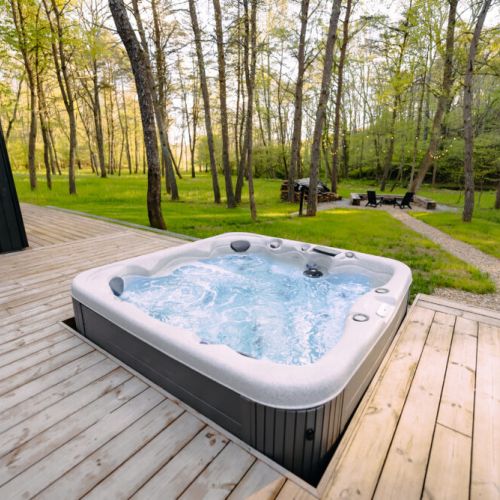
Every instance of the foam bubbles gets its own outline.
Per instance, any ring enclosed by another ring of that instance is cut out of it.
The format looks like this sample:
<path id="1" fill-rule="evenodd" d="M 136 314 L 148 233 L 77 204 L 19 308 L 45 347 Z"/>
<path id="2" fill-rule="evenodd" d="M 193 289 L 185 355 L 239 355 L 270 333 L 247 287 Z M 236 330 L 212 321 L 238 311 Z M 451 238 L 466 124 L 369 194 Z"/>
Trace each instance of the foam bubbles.
<path id="1" fill-rule="evenodd" d="M 197 261 L 179 267 L 167 275 L 154 277 L 127 276 L 125 288 L 120 299 L 131 303 L 152 317 L 168 324 L 193 331 L 206 343 L 227 345 L 236 351 L 258 359 L 266 359 L 280 364 L 301 365 L 315 362 L 334 346 L 342 336 L 346 317 L 354 301 L 375 286 L 363 272 L 330 274 L 314 279 L 304 276 L 302 268 L 266 255 L 247 254 L 243 255 L 230 255 Z"/>

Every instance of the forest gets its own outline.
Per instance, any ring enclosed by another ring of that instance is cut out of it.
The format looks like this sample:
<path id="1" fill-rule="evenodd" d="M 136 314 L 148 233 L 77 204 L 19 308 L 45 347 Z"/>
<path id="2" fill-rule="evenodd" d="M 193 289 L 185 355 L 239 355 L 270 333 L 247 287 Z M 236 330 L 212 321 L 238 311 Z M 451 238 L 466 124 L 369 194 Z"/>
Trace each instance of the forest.
<path id="1" fill-rule="evenodd" d="M 214 204 L 224 202 L 230 209 L 242 203 L 242 191 L 248 192 L 250 216 L 255 220 L 258 212 L 253 183 L 256 178 L 288 179 L 289 185 L 302 176 L 311 178 L 307 210 L 309 216 L 316 215 L 316 180 L 323 180 L 335 193 L 346 180 L 364 179 L 376 182 L 381 192 L 401 187 L 417 193 L 424 183 L 464 191 L 463 221 L 472 220 L 475 190 L 496 190 L 495 207 L 500 210 L 500 24 L 498 0 L 384 0 L 375 3 L 367 0 L 193 0 L 174 2 L 167 0 L 13 0 L 0 0 L 0 119 L 15 171 L 28 172 L 31 190 L 45 182 L 50 190 L 54 176 L 67 175 L 69 193 L 77 194 L 79 172 L 90 172 L 97 177 L 147 175 L 147 204 L 150 225 L 159 228 L 167 227 L 161 210 L 161 196 L 182 200 L 179 179 L 209 173 Z"/>

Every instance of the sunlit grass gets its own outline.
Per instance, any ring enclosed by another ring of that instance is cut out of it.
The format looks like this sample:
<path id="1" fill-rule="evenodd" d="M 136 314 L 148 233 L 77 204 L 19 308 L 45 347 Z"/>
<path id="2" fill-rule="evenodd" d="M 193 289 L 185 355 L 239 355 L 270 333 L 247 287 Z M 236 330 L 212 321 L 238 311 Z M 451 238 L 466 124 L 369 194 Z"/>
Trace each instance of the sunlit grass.
<path id="1" fill-rule="evenodd" d="M 500 214 L 498 210 L 494 212 L 492 208 L 490 211 L 482 210 L 477 210 L 472 222 L 466 224 L 461 221 L 462 213 L 414 213 L 412 215 L 460 240 L 470 244 L 476 247 L 486 253 L 494 256 L 500 259 Z"/>

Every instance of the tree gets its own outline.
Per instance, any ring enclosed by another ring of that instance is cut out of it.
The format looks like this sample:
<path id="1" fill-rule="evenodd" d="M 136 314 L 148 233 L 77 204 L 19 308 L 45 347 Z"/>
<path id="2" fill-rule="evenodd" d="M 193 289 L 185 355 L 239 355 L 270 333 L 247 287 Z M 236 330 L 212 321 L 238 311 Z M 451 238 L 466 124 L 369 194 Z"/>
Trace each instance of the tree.
<path id="1" fill-rule="evenodd" d="M 35 61 L 34 70 L 35 74 L 38 110 L 43 143 L 43 155 L 46 172 L 46 176 L 47 186 L 50 191 L 52 188 L 52 172 L 54 169 L 52 162 L 51 147 L 49 132 L 49 118 L 42 79 L 42 74 L 46 68 L 47 60 L 41 49 L 41 44 L 37 44 L 35 50 Z"/>
<path id="2" fill-rule="evenodd" d="M 294 97 L 294 113 L 290 163 L 288 175 L 288 202 L 294 202 L 294 191 L 292 188 L 300 163 L 300 153 L 302 133 L 302 119 L 304 76 L 306 66 L 305 49 L 307 28 L 309 12 L 309 0 L 302 0 L 301 5 L 300 20 L 301 24 L 297 58 L 298 66 Z"/>
<path id="3" fill-rule="evenodd" d="M 21 0 L 10 0 L 10 4 L 12 16 L 14 23 L 17 40 L 17 44 L 22 57 L 26 74 L 30 97 L 30 123 L 28 145 L 28 166 L 30 182 L 30 186 L 32 190 L 36 189 L 37 183 L 35 161 L 35 153 L 37 133 L 37 103 L 36 80 L 34 56 L 37 45 L 38 31 L 39 10 L 33 2 L 25 2 Z M 8 128 L 7 140 L 10 133 L 10 128 Z"/>
<path id="4" fill-rule="evenodd" d="M 463 222 L 471 222 L 474 206 L 474 180 L 473 157 L 473 135 L 472 112 L 474 63 L 480 36 L 487 13 L 491 5 L 491 0 L 483 0 L 482 7 L 473 34 L 470 45 L 464 82 L 464 102 L 463 109 L 464 131 L 464 206 L 462 217 Z"/>
<path id="5" fill-rule="evenodd" d="M 86 79 L 82 78 L 82 85 L 92 112 L 99 171 L 102 178 L 107 177 L 106 168 L 104 140 L 101 105 L 101 83 L 99 80 L 99 58 L 103 57 L 108 58 L 111 54 L 106 53 L 106 44 L 104 39 L 105 29 L 105 16 L 103 10 L 103 6 L 99 0 L 86 0 L 85 11 L 82 7 L 81 15 L 84 37 L 85 50 L 84 54 L 87 61 L 85 69 L 89 77 L 91 88 L 87 83 Z"/>
<path id="6" fill-rule="evenodd" d="M 251 0 L 251 14 L 249 10 L 248 0 L 243 0 L 245 15 L 244 24 L 245 22 L 245 54 L 244 56 L 245 76 L 247 92 L 247 118 L 245 134 L 246 134 L 245 141 L 246 147 L 242 154 L 246 156 L 245 164 L 248 182 L 249 199 L 251 218 L 255 221 L 257 216 L 254 192 L 252 164 L 253 146 L 253 129 L 252 124 L 256 66 L 256 30 L 257 0 Z"/>
<path id="7" fill-rule="evenodd" d="M 389 130 L 388 146 L 384 163 L 380 187 L 381 191 L 385 190 L 387 180 L 391 171 L 394 152 L 395 138 L 395 128 L 397 116 L 401 105 L 402 96 L 404 89 L 404 84 L 402 70 L 403 60 L 405 53 L 408 40 L 412 13 L 412 0 L 406 12 L 406 16 L 401 26 L 397 31 L 402 33 L 402 38 L 398 48 L 395 70 L 392 80 L 392 85 L 394 94 L 393 99 Z"/>
<path id="8" fill-rule="evenodd" d="M 307 212 L 307 216 L 315 216 L 317 207 L 317 187 L 319 172 L 321 142 L 330 88 L 333 65 L 333 59 L 335 43 L 337 36 L 336 34 L 341 4 L 341 0 L 333 0 L 325 51 L 320 92 L 315 118 L 314 128 L 311 149 L 311 157 L 309 189 L 308 195 Z"/>
<path id="9" fill-rule="evenodd" d="M 150 76 L 146 57 L 131 25 L 123 0 L 109 0 L 110 9 L 119 35 L 126 49 L 130 62 L 135 81 L 139 103 L 148 168 L 148 179 L 147 202 L 148 216 L 151 226 L 161 229 L 167 229 L 161 211 L 161 179 L 155 122 L 155 114 Z"/>
<path id="10" fill-rule="evenodd" d="M 222 14 L 219 0 L 213 0 L 215 19 L 217 51 L 218 69 L 219 91 L 221 121 L 222 143 L 222 155 L 223 169 L 225 178 L 226 200 L 228 209 L 236 207 L 236 203 L 233 190 L 231 174 L 231 168 L 229 158 L 229 131 L 228 126 L 227 103 L 226 77 L 225 66 L 225 59 L 224 44 L 222 22 Z"/>
<path id="11" fill-rule="evenodd" d="M 346 57 L 347 47 L 349 40 L 349 26 L 352 4 L 352 0 L 347 0 L 345 16 L 343 22 L 343 35 L 338 66 L 338 77 L 335 104 L 334 131 L 333 130 L 332 161 L 331 186 L 332 193 L 337 191 L 339 156 L 340 122 L 342 98 L 344 74 L 344 68 Z"/>
<path id="12" fill-rule="evenodd" d="M 193 30 L 196 54 L 198 64 L 198 68 L 204 108 L 205 129 L 206 133 L 210 159 L 210 167 L 214 197 L 214 202 L 218 204 L 221 200 L 218 179 L 214 145 L 209 94 L 205 66 L 203 51 L 201 40 L 201 32 L 199 27 L 195 3 L 195 0 L 189 0 L 189 8 L 191 21 L 191 25 Z"/>
<path id="13" fill-rule="evenodd" d="M 77 138 L 77 129 L 74 86 L 73 77 L 70 67 L 70 63 L 75 51 L 75 43 L 67 43 L 70 38 L 69 29 L 66 24 L 65 15 L 65 10 L 69 5 L 68 3 L 64 4 L 61 9 L 55 0 L 42 0 L 49 24 L 51 35 L 51 44 L 52 54 L 56 72 L 57 79 L 65 108 L 68 116 L 69 126 L 69 154 L 68 167 L 69 189 L 69 194 L 76 194 L 75 164 L 76 160 Z"/>
<path id="14" fill-rule="evenodd" d="M 168 131 L 166 111 L 166 74 L 167 70 L 164 52 L 164 44 L 162 30 L 160 24 L 160 18 L 158 12 L 157 0 L 151 0 L 151 4 L 153 19 L 153 40 L 155 51 L 156 75 L 153 75 L 150 62 L 148 65 L 151 74 L 151 78 L 156 77 L 153 81 L 153 99 L 157 121 L 157 125 L 160 135 L 162 147 L 162 158 L 165 165 L 165 169 L 166 179 L 171 192 L 171 200 L 179 200 L 179 195 L 174 170 L 175 165 L 168 138 Z M 133 1 L 135 15 L 138 25 L 141 38 L 143 42 L 143 49 L 149 63 L 149 51 L 148 46 L 145 40 L 141 17 L 137 5 L 137 0 Z"/>
<path id="15" fill-rule="evenodd" d="M 17 118 L 19 106 L 20 99 L 24 81 L 24 72 L 20 78 L 18 84 L 12 115 L 8 120 L 7 126 L 4 139 L 6 144 L 8 143 L 9 137 L 12 130 L 12 127 Z"/>
<path id="16" fill-rule="evenodd" d="M 441 139 L 441 127 L 445 112 L 448 108 L 451 90 L 453 82 L 453 60 L 455 35 L 456 13 L 458 0 L 449 0 L 449 6 L 445 54 L 441 89 L 432 125 L 430 141 L 424 157 L 421 162 L 416 176 L 409 190 L 416 193 L 421 186 L 426 175 L 435 158 Z"/>

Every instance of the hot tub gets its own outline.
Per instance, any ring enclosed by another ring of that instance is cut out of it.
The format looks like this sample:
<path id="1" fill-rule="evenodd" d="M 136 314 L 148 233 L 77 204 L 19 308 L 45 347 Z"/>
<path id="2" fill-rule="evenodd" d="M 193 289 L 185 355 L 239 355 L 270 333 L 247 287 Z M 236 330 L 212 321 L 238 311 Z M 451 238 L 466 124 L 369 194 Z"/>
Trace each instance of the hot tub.
<path id="1" fill-rule="evenodd" d="M 72 291 L 76 324 L 79 332 L 267 456 L 314 485 L 318 481 L 337 441 L 380 363 L 406 311 L 411 277 L 411 269 L 398 261 L 340 249 L 247 233 L 228 233 L 79 273 L 73 282 Z"/>

